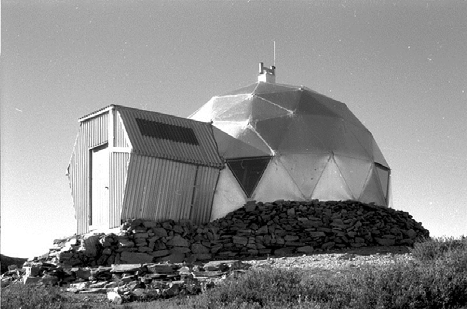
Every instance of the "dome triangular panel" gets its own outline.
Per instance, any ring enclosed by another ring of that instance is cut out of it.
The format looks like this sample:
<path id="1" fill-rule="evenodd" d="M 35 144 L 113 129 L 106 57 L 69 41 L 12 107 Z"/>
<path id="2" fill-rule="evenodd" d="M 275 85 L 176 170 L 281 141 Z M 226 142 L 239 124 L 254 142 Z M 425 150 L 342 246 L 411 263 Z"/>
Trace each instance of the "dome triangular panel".
<path id="1" fill-rule="evenodd" d="M 375 141 L 372 141 L 373 153 L 373 155 L 374 161 L 386 167 L 390 167 L 389 166 L 384 157 L 378 145 L 377 145 Z"/>
<path id="2" fill-rule="evenodd" d="M 235 158 L 254 157 L 262 157 L 270 155 L 269 152 L 264 152 L 238 139 L 233 137 L 226 133 L 214 127 L 214 135 L 217 142 L 219 153 L 221 156 L 227 159 Z"/>
<path id="3" fill-rule="evenodd" d="M 361 195 L 359 198 L 359 200 L 365 203 L 369 203 L 373 202 L 379 205 L 386 205 L 385 198 L 381 188 L 381 184 L 378 176 L 376 170 L 371 170 L 369 177 Z"/>
<path id="4" fill-rule="evenodd" d="M 229 109 L 223 111 L 223 112 L 218 114 L 216 118 L 221 119 L 223 120 L 221 121 L 244 121 L 249 119 L 252 113 L 252 105 L 253 97 L 249 97 L 244 100 L 232 106 L 231 105 Z"/>
<path id="5" fill-rule="evenodd" d="M 365 127 L 355 116 L 348 108 L 344 103 L 334 100 L 328 97 L 318 93 L 314 92 L 310 92 L 310 95 L 320 102 L 320 103 L 324 105 L 339 117 L 343 119 L 348 122 L 350 122 L 359 127 Z"/>
<path id="6" fill-rule="evenodd" d="M 389 188 L 389 180 L 390 174 L 389 170 L 379 167 L 381 166 L 376 165 L 377 174 L 381 184 L 381 188 L 383 192 L 384 197 L 387 199 Z"/>
<path id="7" fill-rule="evenodd" d="M 330 153 L 331 151 L 321 139 L 316 134 L 313 123 L 308 121 L 307 117 L 303 116 L 296 116 L 289 124 L 280 144 L 278 148 L 277 148 L 280 153 Z"/>
<path id="8" fill-rule="evenodd" d="M 221 130 L 233 137 L 237 137 L 245 130 L 248 125 L 248 121 L 240 122 L 235 122 L 226 121 L 222 122 L 218 122 L 216 123 L 216 127 Z"/>
<path id="9" fill-rule="evenodd" d="M 273 154 L 270 148 L 265 142 L 264 140 L 260 138 L 253 128 L 248 128 L 241 132 L 241 133 L 237 138 L 251 146 L 256 148 L 262 152 L 271 155 Z"/>
<path id="10" fill-rule="evenodd" d="M 342 176 L 339 169 L 334 160 L 330 158 L 312 194 L 312 199 L 327 200 L 345 200 L 352 199 L 352 194 L 349 189 Z"/>
<path id="11" fill-rule="evenodd" d="M 279 159 L 280 165 L 281 163 L 301 192 L 307 199 L 311 199 L 311 196 L 329 160 L 330 156 L 329 154 L 287 154 L 281 156 Z"/>
<path id="12" fill-rule="evenodd" d="M 278 105 L 292 112 L 292 111 L 296 110 L 301 95 L 301 91 L 291 91 L 272 93 L 268 93 L 256 94 L 256 96 L 260 97 L 268 101 Z"/>
<path id="13" fill-rule="evenodd" d="M 339 169 L 345 181 L 353 195 L 353 199 L 358 199 L 362 193 L 365 183 L 368 178 L 369 173 L 372 165 L 371 161 L 366 161 L 359 159 L 337 155 L 335 155 L 334 158 Z"/>
<path id="14" fill-rule="evenodd" d="M 274 150 L 277 150 L 284 137 L 288 133 L 288 128 L 292 122 L 291 117 L 287 116 L 278 118 L 259 121 L 255 123 L 255 127 L 256 131 L 261 136 L 263 140 L 267 141 L 270 148 Z"/>
<path id="15" fill-rule="evenodd" d="M 296 109 L 296 113 L 302 113 L 314 115 L 320 115 L 330 117 L 339 118 L 339 115 L 335 113 L 330 109 L 326 105 L 322 104 L 316 99 L 307 91 L 303 91 Z"/>
<path id="16" fill-rule="evenodd" d="M 253 199 L 259 201 L 272 201 L 280 199 L 291 200 L 305 200 L 305 198 L 283 166 L 283 165 L 277 162 L 277 158 L 273 158 L 266 169 L 252 196 Z"/>
<path id="17" fill-rule="evenodd" d="M 237 95 L 235 96 L 221 97 L 217 97 L 213 98 L 211 119 L 214 121 L 219 120 L 224 120 L 221 115 L 227 111 L 228 110 L 236 106 L 251 97 L 248 95 Z"/>

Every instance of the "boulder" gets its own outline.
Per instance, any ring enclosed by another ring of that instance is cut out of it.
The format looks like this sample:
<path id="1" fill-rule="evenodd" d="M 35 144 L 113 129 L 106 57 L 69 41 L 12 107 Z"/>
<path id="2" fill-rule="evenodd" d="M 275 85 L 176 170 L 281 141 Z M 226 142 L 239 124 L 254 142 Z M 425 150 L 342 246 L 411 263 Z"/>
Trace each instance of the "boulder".
<path id="1" fill-rule="evenodd" d="M 94 257 L 97 255 L 98 251 L 99 239 L 102 234 L 85 234 L 84 236 L 83 234 L 81 241 L 81 245 L 79 249 L 79 251 L 84 252 L 85 255 L 89 257 Z"/>
<path id="2" fill-rule="evenodd" d="M 119 305 L 122 304 L 123 300 L 122 298 L 117 291 L 110 291 L 108 292 L 107 293 L 107 299 L 113 304 Z"/>
<path id="3" fill-rule="evenodd" d="M 83 279 L 88 281 L 91 276 L 91 269 L 88 267 L 83 267 L 81 268 L 72 268 L 72 272 L 74 272 L 77 278 Z"/>

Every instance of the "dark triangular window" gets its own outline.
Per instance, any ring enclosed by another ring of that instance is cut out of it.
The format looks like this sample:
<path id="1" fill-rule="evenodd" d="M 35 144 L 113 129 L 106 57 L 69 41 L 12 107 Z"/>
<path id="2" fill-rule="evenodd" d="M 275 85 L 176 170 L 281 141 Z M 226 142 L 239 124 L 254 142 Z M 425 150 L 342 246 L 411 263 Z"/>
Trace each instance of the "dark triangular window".
<path id="1" fill-rule="evenodd" d="M 255 158 L 233 159 L 227 160 L 227 164 L 247 196 L 247 197 L 251 197 L 252 194 L 263 174 L 271 158 L 269 157 L 263 157 L 259 158 Z"/>

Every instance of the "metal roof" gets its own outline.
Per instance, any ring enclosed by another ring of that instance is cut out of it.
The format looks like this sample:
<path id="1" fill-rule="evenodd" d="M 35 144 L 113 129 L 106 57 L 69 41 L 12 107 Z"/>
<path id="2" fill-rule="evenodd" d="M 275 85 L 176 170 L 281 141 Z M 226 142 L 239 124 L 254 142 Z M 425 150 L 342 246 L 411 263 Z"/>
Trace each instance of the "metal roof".
<path id="1" fill-rule="evenodd" d="M 134 152 L 139 154 L 207 166 L 220 167 L 224 166 L 223 160 L 219 155 L 213 133 L 213 129 L 211 124 L 160 113 L 115 105 L 115 109 L 119 112 Z"/>
<path id="2" fill-rule="evenodd" d="M 211 124 L 165 114 L 117 105 L 111 105 L 80 118 L 79 121 L 84 122 L 109 111 L 113 109 L 118 112 L 121 118 L 129 139 L 132 146 L 132 152 L 137 154 L 206 166 L 221 168 L 224 166 L 223 159 L 219 156 L 217 145 L 213 133 L 213 128 Z"/>

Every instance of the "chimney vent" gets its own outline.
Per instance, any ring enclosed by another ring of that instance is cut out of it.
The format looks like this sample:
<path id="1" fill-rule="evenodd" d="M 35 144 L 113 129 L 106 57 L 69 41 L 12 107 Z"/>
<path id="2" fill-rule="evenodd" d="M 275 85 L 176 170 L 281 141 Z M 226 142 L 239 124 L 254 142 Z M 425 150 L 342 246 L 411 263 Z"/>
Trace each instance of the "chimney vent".
<path id="1" fill-rule="evenodd" d="M 258 82 L 275 83 L 275 71 L 276 67 L 275 66 L 271 66 L 270 68 L 265 67 L 263 62 L 260 62 L 259 65 L 259 71 Z"/>

